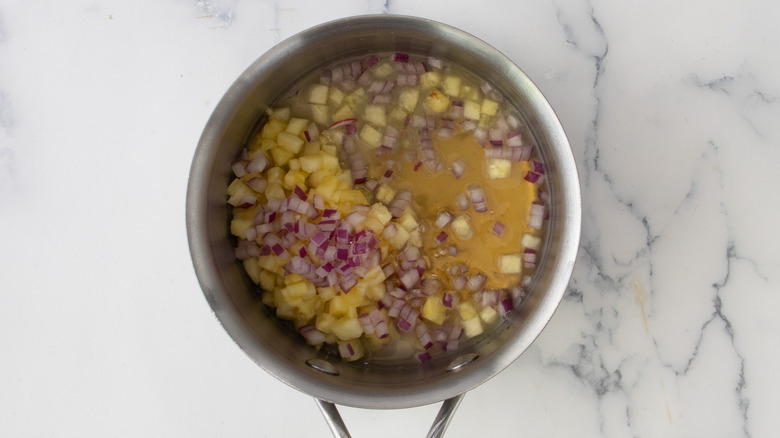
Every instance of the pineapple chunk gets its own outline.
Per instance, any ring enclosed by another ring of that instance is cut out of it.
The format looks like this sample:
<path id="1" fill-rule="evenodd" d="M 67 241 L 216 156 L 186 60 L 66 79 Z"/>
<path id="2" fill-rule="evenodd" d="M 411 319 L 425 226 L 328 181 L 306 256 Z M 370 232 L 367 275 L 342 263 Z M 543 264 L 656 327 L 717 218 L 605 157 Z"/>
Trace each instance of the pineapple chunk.
<path id="1" fill-rule="evenodd" d="M 441 80 L 441 75 L 439 72 L 432 71 L 422 74 L 419 79 L 421 88 L 424 89 L 436 88 L 440 84 Z"/>
<path id="2" fill-rule="evenodd" d="M 410 232 L 417 229 L 419 227 L 419 223 L 411 209 L 406 209 L 402 215 L 398 220 L 399 224 L 405 229 Z"/>
<path id="3" fill-rule="evenodd" d="M 364 114 L 366 121 L 375 125 L 383 127 L 387 124 L 386 110 L 385 106 L 381 105 L 376 105 L 372 104 L 365 107 Z"/>
<path id="4" fill-rule="evenodd" d="M 265 151 L 267 152 L 276 147 L 277 147 L 277 143 L 273 140 L 269 139 L 263 139 L 263 140 L 260 146 L 260 150 Z"/>
<path id="5" fill-rule="evenodd" d="M 294 154 L 299 154 L 304 144 L 304 140 L 300 138 L 298 134 L 292 134 L 286 131 L 280 133 L 277 137 L 277 142 L 279 146 L 284 148 L 290 151 Z M 301 119 L 293 119 L 296 120 L 303 120 Z"/>
<path id="6" fill-rule="evenodd" d="M 340 105 L 343 101 L 345 96 L 344 94 L 341 90 L 336 87 L 330 87 L 329 95 L 328 96 L 328 100 L 335 105 Z"/>
<path id="7" fill-rule="evenodd" d="M 440 294 L 436 294 L 428 297 L 426 300 L 421 313 L 422 317 L 436 324 L 442 325 L 446 317 L 446 307 L 442 303 Z"/>
<path id="8" fill-rule="evenodd" d="M 305 191 L 306 189 L 306 180 L 308 175 L 304 172 L 299 170 L 291 170 L 286 174 L 284 178 L 283 187 L 288 190 L 293 190 L 296 185 Z"/>
<path id="9" fill-rule="evenodd" d="M 488 179 L 501 179 L 509 177 L 511 173 L 511 166 L 512 164 L 510 160 L 503 159 L 497 158 L 489 158 L 487 163 L 488 169 Z"/>
<path id="10" fill-rule="evenodd" d="M 499 256 L 498 261 L 498 267 L 500 272 L 506 274 L 520 274 L 522 270 L 523 261 L 521 255 L 517 254 L 513 254 L 509 255 L 503 255 Z"/>
<path id="11" fill-rule="evenodd" d="M 264 291 L 270 291 L 274 290 L 276 283 L 276 275 L 271 271 L 264 269 L 262 269 L 259 274 L 259 284 Z M 258 261 L 256 258 L 256 264 Z"/>
<path id="12" fill-rule="evenodd" d="M 521 238 L 521 245 L 525 248 L 536 250 L 540 247 L 541 243 L 541 238 L 537 236 L 531 234 L 525 233 Z"/>
<path id="13" fill-rule="evenodd" d="M 397 250 L 401 250 L 410 238 L 410 233 L 403 227 L 398 227 L 396 233 L 390 240 L 390 244 Z"/>
<path id="14" fill-rule="evenodd" d="M 373 71 L 374 77 L 379 78 L 386 78 L 393 74 L 395 70 L 393 66 L 385 62 L 379 65 L 374 67 Z"/>
<path id="15" fill-rule="evenodd" d="M 298 118 L 291 118 L 288 123 L 287 127 L 285 128 L 285 132 L 292 134 L 296 136 L 300 136 L 301 134 L 306 128 L 309 124 L 309 120 Z"/>
<path id="16" fill-rule="evenodd" d="M 365 297 L 370 300 L 372 300 L 375 302 L 381 300 L 385 296 L 386 292 L 386 287 L 384 282 L 380 282 L 367 287 Z"/>
<path id="17" fill-rule="evenodd" d="M 289 160 L 294 157 L 295 153 L 283 147 L 278 146 L 270 150 L 270 152 L 276 166 L 282 166 L 286 165 Z"/>
<path id="18" fill-rule="evenodd" d="M 329 108 L 327 105 L 313 104 L 311 106 L 311 111 L 312 119 L 317 123 L 323 125 L 327 125 L 329 122 Z"/>
<path id="19" fill-rule="evenodd" d="M 328 101 L 329 88 L 327 85 L 319 84 L 313 84 L 309 91 L 308 98 L 309 103 L 316 104 L 325 105 Z"/>
<path id="20" fill-rule="evenodd" d="M 423 246 L 422 235 L 419 230 L 414 230 L 410 232 L 410 236 L 409 243 L 414 246 L 418 247 L 422 247 Z"/>
<path id="21" fill-rule="evenodd" d="M 316 318 L 315 323 L 315 327 L 320 331 L 324 333 L 332 333 L 334 324 L 337 322 L 338 318 L 332 314 L 323 312 L 319 314 Z"/>
<path id="22" fill-rule="evenodd" d="M 355 117 L 353 109 L 349 105 L 345 104 L 334 111 L 332 118 L 335 121 L 339 121 L 347 119 L 351 119 Z"/>
<path id="23" fill-rule="evenodd" d="M 477 336 L 483 333 L 483 329 L 482 324 L 480 318 L 475 316 L 475 317 L 463 321 L 462 323 L 464 330 L 465 335 L 470 338 Z"/>
<path id="24" fill-rule="evenodd" d="M 380 146 L 382 139 L 382 133 L 370 124 L 365 124 L 362 128 L 359 135 L 360 139 L 373 149 L 374 149 Z"/>
<path id="25" fill-rule="evenodd" d="M 281 184 L 272 183 L 274 184 L 268 183 L 266 189 L 264 193 L 267 199 L 277 199 L 284 200 L 286 197 L 284 190 Z"/>
<path id="26" fill-rule="evenodd" d="M 372 205 L 372 206 L 366 218 L 376 218 L 381 224 L 383 229 L 392 219 L 392 215 L 384 204 L 380 203 L 376 203 Z"/>
<path id="27" fill-rule="evenodd" d="M 311 173 L 321 168 L 323 161 L 322 157 L 318 154 L 316 155 L 304 155 L 299 158 L 300 167 L 303 172 Z"/>
<path id="28" fill-rule="evenodd" d="M 252 193 L 251 189 L 246 185 L 242 179 L 234 179 L 229 185 L 226 191 L 227 195 L 231 197 L 237 194 L 241 196 Z M 247 191 L 248 188 L 251 191 Z"/>
<path id="29" fill-rule="evenodd" d="M 247 239 L 246 230 L 254 226 L 254 209 L 246 209 L 244 210 L 238 210 L 235 212 L 230 224 L 230 232 L 235 236 L 243 239 Z"/>
<path id="30" fill-rule="evenodd" d="M 376 199 L 386 204 L 390 204 L 396 194 L 396 190 L 386 184 L 382 184 L 377 188 L 376 195 Z"/>
<path id="31" fill-rule="evenodd" d="M 316 290 L 312 284 L 307 281 L 300 281 L 302 282 L 293 283 L 284 288 L 281 289 L 282 295 L 286 301 L 291 302 L 298 300 L 305 300 L 313 298 L 316 296 Z"/>
<path id="32" fill-rule="evenodd" d="M 479 120 L 481 116 L 481 107 L 479 103 L 475 101 L 471 100 L 466 100 L 464 103 L 464 117 L 468 119 L 475 120 Z"/>
<path id="33" fill-rule="evenodd" d="M 417 106 L 418 100 L 419 102 L 420 93 L 419 89 L 415 88 L 405 88 L 400 92 L 399 97 L 399 104 L 405 111 L 409 112 L 413 112 Z"/>
<path id="34" fill-rule="evenodd" d="M 281 259 L 274 255 L 267 255 L 258 257 L 258 265 L 262 268 L 273 273 L 279 272 L 281 267 L 284 263 L 283 259 Z M 269 288 L 268 290 L 273 290 L 273 288 Z"/>
<path id="35" fill-rule="evenodd" d="M 424 106 L 428 112 L 435 113 L 440 113 L 446 110 L 449 106 L 451 102 L 449 98 L 440 91 L 438 90 L 434 90 L 429 92 L 424 102 Z"/>
<path id="36" fill-rule="evenodd" d="M 448 75 L 444 77 L 443 86 L 443 91 L 448 95 L 456 98 L 460 96 L 462 79 L 458 76 L 452 75 Z"/>
<path id="37" fill-rule="evenodd" d="M 389 117 L 389 123 L 396 125 L 403 125 L 406 119 L 408 112 L 402 108 L 396 107 L 391 110 Z"/>
<path id="38" fill-rule="evenodd" d="M 485 98 L 482 103 L 481 109 L 481 113 L 489 116 L 493 116 L 497 113 L 498 107 L 498 102 Z"/>
<path id="39" fill-rule="evenodd" d="M 363 333 L 363 328 L 357 318 L 341 317 L 333 324 L 332 331 L 339 339 L 345 341 L 359 338 Z"/>
<path id="40" fill-rule="evenodd" d="M 290 108 L 286 107 L 281 107 L 283 108 L 278 108 L 270 112 L 269 118 L 273 120 L 278 120 L 286 122 L 290 119 L 290 115 L 291 113 Z"/>
<path id="41" fill-rule="evenodd" d="M 471 319 L 477 316 L 477 312 L 474 306 L 471 302 L 466 301 L 458 304 L 458 311 L 462 320 L 466 320 Z"/>
<path id="42" fill-rule="evenodd" d="M 243 266 L 249 276 L 253 282 L 253 283 L 258 284 L 260 283 L 260 274 L 262 270 L 257 263 L 257 258 L 248 258 L 243 261 Z"/>
<path id="43" fill-rule="evenodd" d="M 498 314 L 496 310 L 492 307 L 489 306 L 482 309 L 479 314 L 480 318 L 487 324 L 491 324 L 497 320 Z"/>
<path id="44" fill-rule="evenodd" d="M 277 119 L 270 119 L 264 126 L 261 132 L 262 138 L 271 140 L 275 140 L 280 132 L 284 131 L 287 125 L 286 121 Z"/>
<path id="45" fill-rule="evenodd" d="M 455 233 L 459 238 L 463 240 L 467 240 L 473 237 L 473 231 L 466 215 L 461 215 L 452 220 L 451 227 Z"/>
<path id="46" fill-rule="evenodd" d="M 266 171 L 266 177 L 268 184 L 277 184 L 282 185 L 285 174 L 285 171 L 280 167 L 274 167 Z"/>
<path id="47" fill-rule="evenodd" d="M 320 298 L 321 301 L 326 302 L 328 301 L 336 295 L 336 289 L 332 287 L 321 287 L 317 289 L 317 293 Z"/>

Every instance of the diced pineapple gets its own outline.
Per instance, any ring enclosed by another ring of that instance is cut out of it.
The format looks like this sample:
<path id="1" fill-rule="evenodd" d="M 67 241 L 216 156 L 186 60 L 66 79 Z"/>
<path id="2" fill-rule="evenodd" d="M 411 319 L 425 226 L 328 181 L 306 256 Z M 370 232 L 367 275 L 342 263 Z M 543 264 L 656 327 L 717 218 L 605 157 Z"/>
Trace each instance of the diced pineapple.
<path id="1" fill-rule="evenodd" d="M 247 239 L 246 230 L 254 226 L 254 209 L 246 209 L 244 210 L 238 210 L 235 212 L 230 224 L 230 230 L 231 234 L 242 239 Z"/>
<path id="2" fill-rule="evenodd" d="M 312 104 L 310 106 L 312 119 L 317 123 L 323 125 L 329 125 L 329 107 L 326 105 Z"/>
<path id="3" fill-rule="evenodd" d="M 406 209 L 402 215 L 398 220 L 398 222 L 402 227 L 408 231 L 413 231 L 419 227 L 419 223 L 417 219 L 411 209 Z"/>
<path id="4" fill-rule="evenodd" d="M 396 193 L 396 190 L 386 184 L 381 184 L 377 189 L 375 195 L 376 199 L 386 204 L 390 204 Z"/>
<path id="5" fill-rule="evenodd" d="M 262 268 L 273 273 L 279 272 L 280 268 L 280 263 L 284 263 L 279 258 L 274 255 L 268 255 L 264 256 L 258 256 L 258 265 Z M 273 288 L 269 288 L 268 290 L 273 290 Z"/>
<path id="6" fill-rule="evenodd" d="M 249 187 L 245 184 L 235 186 L 235 191 L 233 195 L 231 195 L 227 202 L 231 205 L 235 207 L 241 205 L 247 197 L 256 197 L 255 192 Z"/>
<path id="7" fill-rule="evenodd" d="M 386 291 L 386 287 L 384 282 L 380 282 L 370 286 L 366 290 L 366 298 L 375 302 L 380 300 L 385 297 Z"/>
<path id="8" fill-rule="evenodd" d="M 509 255 L 502 255 L 498 257 L 498 267 L 500 272 L 506 274 L 520 274 L 522 271 L 522 267 L 523 263 L 521 255 L 517 254 L 513 254 Z"/>
<path id="9" fill-rule="evenodd" d="M 336 121 L 340 121 L 342 120 L 356 118 L 352 107 L 347 104 L 344 104 L 335 110 L 332 116 L 332 120 Z"/>
<path id="10" fill-rule="evenodd" d="M 263 270 L 259 267 L 257 258 L 247 258 L 242 263 L 245 270 L 249 276 L 252 281 L 256 284 L 260 284 L 260 275 Z"/>
<path id="11" fill-rule="evenodd" d="M 316 140 L 311 142 L 306 143 L 301 153 L 301 156 L 304 156 L 315 155 L 320 151 L 321 147 L 320 143 Z"/>
<path id="12" fill-rule="evenodd" d="M 337 177 L 333 175 L 327 175 L 323 177 L 321 182 L 317 185 L 314 192 L 319 194 L 326 200 L 330 200 L 334 198 L 337 190 L 339 186 L 339 181 Z"/>
<path id="13" fill-rule="evenodd" d="M 274 307 L 275 305 L 272 292 L 267 292 L 267 291 L 262 293 L 261 298 L 263 304 L 270 307 Z"/>
<path id="14" fill-rule="evenodd" d="M 478 87 L 464 83 L 461 88 L 461 95 L 464 99 L 468 99 L 476 101 L 480 99 L 480 95 L 481 91 Z"/>
<path id="15" fill-rule="evenodd" d="M 317 315 L 315 322 L 315 327 L 320 331 L 324 333 L 332 333 L 334 324 L 337 322 L 338 318 L 330 313 L 323 312 Z"/>
<path id="16" fill-rule="evenodd" d="M 363 279 L 373 285 L 378 284 L 382 284 L 386 280 L 386 276 L 384 272 L 381 267 L 378 265 L 368 270 Z"/>
<path id="17" fill-rule="evenodd" d="M 481 107 L 479 103 L 475 101 L 471 100 L 466 100 L 464 103 L 464 117 L 468 119 L 475 120 L 479 120 L 481 116 Z"/>
<path id="18" fill-rule="evenodd" d="M 412 230 L 410 233 L 409 243 L 414 246 L 421 247 L 423 246 L 422 235 L 418 228 L 417 230 Z"/>
<path id="19" fill-rule="evenodd" d="M 330 87 L 329 93 L 328 97 L 329 101 L 335 105 L 339 105 L 343 102 L 345 94 L 338 88 L 336 87 Z"/>
<path id="20" fill-rule="evenodd" d="M 231 197 L 237 193 L 243 193 L 241 194 L 252 193 L 245 190 L 249 188 L 242 179 L 237 178 L 231 182 L 226 190 L 227 195 Z"/>
<path id="21" fill-rule="evenodd" d="M 329 88 L 327 85 L 319 84 L 313 84 L 309 90 L 308 97 L 309 103 L 316 104 L 325 105 L 328 101 Z"/>
<path id="22" fill-rule="evenodd" d="M 360 139 L 364 142 L 371 148 L 376 148 L 380 146 L 382 139 L 383 133 L 377 129 L 373 126 L 369 124 L 364 124 L 361 130 L 359 135 Z"/>
<path id="23" fill-rule="evenodd" d="M 323 160 L 321 156 L 319 154 L 315 155 L 304 155 L 298 158 L 300 164 L 301 170 L 308 173 L 311 173 L 321 168 Z"/>
<path id="24" fill-rule="evenodd" d="M 467 240 L 473 237 L 473 231 L 469 222 L 468 217 L 464 215 L 460 215 L 453 220 L 451 224 L 451 228 L 458 237 L 463 240 Z"/>
<path id="25" fill-rule="evenodd" d="M 273 291 L 276 285 L 276 277 L 275 273 L 269 270 L 261 269 L 259 276 L 259 284 L 262 289 L 266 291 Z M 256 259 L 256 263 L 258 262 Z"/>
<path id="26" fill-rule="evenodd" d="M 390 240 L 391 245 L 397 250 L 401 250 L 409 239 L 411 234 L 403 227 L 398 227 L 396 233 Z"/>
<path id="27" fill-rule="evenodd" d="M 332 331 L 339 339 L 344 341 L 359 338 L 363 333 L 363 328 L 357 318 L 341 317 L 333 324 Z"/>
<path id="28" fill-rule="evenodd" d="M 372 205 L 370 210 L 367 216 L 369 218 L 376 218 L 382 225 L 383 230 L 384 226 L 392 220 L 392 215 L 384 204 L 380 203 L 376 203 Z"/>
<path id="29" fill-rule="evenodd" d="M 383 62 L 373 68 L 374 77 L 379 78 L 386 78 L 393 74 L 395 70 L 394 67 L 386 62 Z"/>
<path id="30" fill-rule="evenodd" d="M 492 307 L 489 306 L 482 309 L 479 314 L 480 318 L 487 324 L 491 324 L 497 320 L 498 314 L 496 310 Z"/>
<path id="31" fill-rule="evenodd" d="M 461 92 L 461 85 L 462 81 L 461 77 L 453 75 L 446 75 L 443 81 L 443 90 L 446 95 L 453 97 L 459 97 Z"/>
<path id="32" fill-rule="evenodd" d="M 283 166 L 287 164 L 287 163 L 295 154 L 294 152 L 280 146 L 278 146 L 270 150 L 271 155 L 276 166 Z"/>
<path id="33" fill-rule="evenodd" d="M 421 313 L 422 317 L 436 324 L 442 325 L 446 317 L 446 307 L 443 305 L 441 295 L 438 294 L 427 297 Z"/>
<path id="34" fill-rule="evenodd" d="M 293 190 L 296 185 L 305 191 L 307 187 L 306 186 L 306 182 L 308 174 L 300 170 L 291 170 L 286 174 L 284 178 L 283 187 L 288 190 Z"/>
<path id="35" fill-rule="evenodd" d="M 398 100 L 401 108 L 408 112 L 413 112 L 417 106 L 420 96 L 420 92 L 418 88 L 404 88 L 399 94 Z"/>
<path id="36" fill-rule="evenodd" d="M 361 223 L 355 229 L 359 231 L 365 229 L 370 230 L 376 234 L 381 233 L 385 226 L 381 221 L 373 217 L 369 217 Z"/>
<path id="37" fill-rule="evenodd" d="M 520 244 L 525 248 L 534 250 L 538 250 L 541 244 L 541 237 L 535 236 L 531 234 L 525 233 L 521 238 Z"/>
<path id="38" fill-rule="evenodd" d="M 428 112 L 433 113 L 440 113 L 446 110 L 449 106 L 451 102 L 449 98 L 445 94 L 438 90 L 433 90 L 429 92 L 424 101 L 424 106 Z"/>
<path id="39" fill-rule="evenodd" d="M 338 148 L 334 145 L 330 144 L 326 144 L 321 147 L 321 153 L 326 156 L 330 156 L 330 158 L 333 158 L 337 157 Z M 338 159 L 336 158 L 335 163 L 338 163 Z M 337 167 L 337 164 L 332 167 Z"/>
<path id="40" fill-rule="evenodd" d="M 440 84 L 441 80 L 441 75 L 439 72 L 431 71 L 422 74 L 419 78 L 420 85 L 422 89 L 436 88 Z"/>
<path id="41" fill-rule="evenodd" d="M 477 336 L 483 333 L 483 329 L 481 321 L 479 317 L 475 316 L 475 317 L 463 321 L 462 324 L 464 331 L 465 335 L 470 338 Z"/>
<path id="42" fill-rule="evenodd" d="M 489 116 L 493 116 L 497 113 L 498 107 L 498 102 L 492 100 L 487 98 L 485 98 L 482 103 L 481 109 L 481 113 Z"/>
<path id="43" fill-rule="evenodd" d="M 269 115 L 269 118 L 273 120 L 280 120 L 285 122 L 290 119 L 291 112 L 289 107 L 282 107 L 272 110 Z"/>
<path id="44" fill-rule="evenodd" d="M 317 288 L 317 293 L 323 303 L 328 301 L 336 295 L 336 289 L 333 287 L 321 287 Z"/>
<path id="45" fill-rule="evenodd" d="M 371 104 L 366 106 L 364 110 L 364 117 L 366 121 L 375 125 L 383 127 L 387 125 L 386 109 L 384 105 Z"/>
<path id="46" fill-rule="evenodd" d="M 292 134 L 296 136 L 300 136 L 310 123 L 308 120 L 300 118 L 291 118 L 288 123 L 287 127 L 285 128 L 285 132 Z"/>
<path id="47" fill-rule="evenodd" d="M 512 162 L 509 160 L 497 158 L 490 158 L 487 160 L 488 172 L 488 179 L 501 179 L 509 177 L 511 173 L 511 168 Z"/>
<path id="48" fill-rule="evenodd" d="M 277 119 L 270 119 L 264 126 L 261 132 L 262 137 L 265 139 L 276 140 L 277 136 L 281 132 L 285 129 L 287 125 L 286 121 Z"/>
<path id="49" fill-rule="evenodd" d="M 263 139 L 263 140 L 260 146 L 260 150 L 265 151 L 267 152 L 276 147 L 277 147 L 277 143 L 273 140 L 269 139 Z"/>
<path id="50" fill-rule="evenodd" d="M 353 110 L 358 107 L 362 106 L 366 98 L 366 92 L 364 88 L 357 88 L 348 95 L 346 96 L 345 100 L 347 104 L 351 106 Z"/>
<path id="51" fill-rule="evenodd" d="M 268 183 L 266 189 L 264 193 L 267 199 L 278 199 L 282 200 L 286 198 L 284 190 L 281 184 L 272 183 L 274 184 Z"/>
<path id="52" fill-rule="evenodd" d="M 280 167 L 274 167 L 266 170 L 266 177 L 268 184 L 277 184 L 282 185 L 285 174 L 285 170 Z"/>
<path id="53" fill-rule="evenodd" d="M 276 313 L 277 317 L 284 319 L 290 320 L 295 319 L 296 315 L 296 309 L 288 303 L 283 301 L 276 304 Z"/>
<path id="54" fill-rule="evenodd" d="M 280 289 L 283 296 L 288 302 L 292 302 L 296 299 L 305 300 L 313 298 L 316 294 L 316 290 L 312 284 L 307 281 L 300 281 L 302 282 L 293 283 L 284 288 Z"/>
<path id="55" fill-rule="evenodd" d="M 458 305 L 458 311 L 460 316 L 463 321 L 476 317 L 477 313 L 476 309 L 472 303 L 467 301 L 464 301 Z"/>
<path id="56" fill-rule="evenodd" d="M 298 171 L 301 169 L 300 162 L 298 158 L 291 158 L 287 163 L 287 165 L 290 171 Z"/>
<path id="57" fill-rule="evenodd" d="M 403 125 L 409 113 L 405 109 L 398 107 L 394 107 L 391 111 L 388 117 L 389 123 L 395 125 Z"/>
<path id="58" fill-rule="evenodd" d="M 304 144 L 304 140 L 300 138 L 298 134 L 292 134 L 286 131 L 280 133 L 277 137 L 277 142 L 279 146 L 284 148 L 290 151 L 295 154 L 299 154 Z M 292 119 L 295 120 L 303 120 L 301 119 Z"/>

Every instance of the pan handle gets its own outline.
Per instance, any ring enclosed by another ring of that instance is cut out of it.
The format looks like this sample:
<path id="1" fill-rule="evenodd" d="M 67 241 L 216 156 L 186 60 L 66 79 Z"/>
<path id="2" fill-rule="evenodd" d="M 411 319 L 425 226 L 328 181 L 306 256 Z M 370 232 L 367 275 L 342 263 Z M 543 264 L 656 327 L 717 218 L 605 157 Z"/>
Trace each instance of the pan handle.
<path id="1" fill-rule="evenodd" d="M 442 438 L 450 422 L 455 411 L 459 405 L 465 393 L 462 393 L 451 398 L 444 400 L 438 413 L 426 437 L 427 438 Z M 335 438 L 352 438 L 335 404 L 315 398 L 315 400 Z"/>

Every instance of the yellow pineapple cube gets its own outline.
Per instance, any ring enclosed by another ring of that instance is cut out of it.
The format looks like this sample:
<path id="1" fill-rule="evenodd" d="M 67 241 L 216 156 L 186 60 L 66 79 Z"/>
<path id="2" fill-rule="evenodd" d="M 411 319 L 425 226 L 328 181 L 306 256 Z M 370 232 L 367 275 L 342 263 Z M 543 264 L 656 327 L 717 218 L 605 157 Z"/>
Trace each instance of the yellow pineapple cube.
<path id="1" fill-rule="evenodd" d="M 481 116 L 481 107 L 479 103 L 475 101 L 471 100 L 466 100 L 464 103 L 464 117 L 468 119 L 475 120 L 479 120 Z"/>
<path id="2" fill-rule="evenodd" d="M 520 244 L 525 248 L 534 250 L 538 250 L 541 244 L 541 238 L 537 236 L 531 234 L 525 233 L 521 238 Z"/>
<path id="3" fill-rule="evenodd" d="M 351 119 L 356 118 L 352 107 L 347 104 L 344 104 L 337 108 L 334 112 L 332 116 L 332 120 L 336 122 L 347 119 Z"/>
<path id="4" fill-rule="evenodd" d="M 363 328 L 357 318 L 341 317 L 333 325 L 332 331 L 339 339 L 344 341 L 359 338 L 363 333 Z"/>
<path id="5" fill-rule="evenodd" d="M 278 145 L 288 150 L 294 154 L 299 154 L 304 144 L 304 140 L 297 136 L 286 131 L 279 133 L 276 140 Z"/>
<path id="6" fill-rule="evenodd" d="M 314 155 L 304 155 L 298 158 L 300 165 L 301 170 L 308 173 L 311 173 L 321 168 L 323 160 L 319 154 Z"/>
<path id="7" fill-rule="evenodd" d="M 429 92 L 424 101 L 424 106 L 428 112 L 433 113 L 440 113 L 446 110 L 449 106 L 451 102 L 449 98 L 445 94 L 438 90 L 433 90 Z"/>
<path id="8" fill-rule="evenodd" d="M 476 309 L 472 303 L 468 301 L 463 301 L 465 302 L 460 303 L 457 308 L 460 316 L 463 321 L 476 317 L 477 313 Z"/>
<path id="9" fill-rule="evenodd" d="M 307 173 L 300 170 L 291 170 L 286 174 L 284 178 L 283 187 L 288 190 L 293 190 L 296 185 L 305 191 L 307 187 L 306 186 L 306 182 L 308 175 Z"/>
<path id="10" fill-rule="evenodd" d="M 400 105 L 405 111 L 409 112 L 413 112 L 417 106 L 420 97 L 420 93 L 419 89 L 415 88 L 404 88 L 399 94 L 398 100 Z"/>
<path id="11" fill-rule="evenodd" d="M 377 188 L 376 193 L 376 199 L 386 204 L 390 204 L 396 193 L 396 190 L 386 184 L 382 184 Z"/>
<path id="12" fill-rule="evenodd" d="M 262 289 L 266 291 L 273 291 L 276 285 L 276 274 L 270 270 L 262 269 L 259 274 L 259 284 Z M 256 263 L 258 262 L 256 259 Z"/>
<path id="13" fill-rule="evenodd" d="M 441 296 L 438 294 L 427 297 L 422 309 L 421 316 L 426 319 L 436 324 L 442 325 L 446 317 L 446 307 L 443 305 Z"/>
<path id="14" fill-rule="evenodd" d="M 323 125 L 328 125 L 330 121 L 329 114 L 330 111 L 328 105 L 312 104 L 310 106 L 312 118 L 316 123 Z"/>
<path id="15" fill-rule="evenodd" d="M 284 131 L 295 136 L 300 136 L 309 124 L 310 123 L 308 120 L 300 118 L 291 118 L 288 123 L 287 127 L 286 127 Z"/>
<path id="16" fill-rule="evenodd" d="M 261 134 L 263 139 L 275 140 L 280 132 L 284 131 L 287 125 L 286 121 L 277 119 L 272 119 L 267 122 L 262 129 Z"/>
<path id="17" fill-rule="evenodd" d="M 493 116 L 497 113 L 499 104 L 497 102 L 487 98 L 485 98 L 482 103 L 481 109 L 481 113 L 489 116 Z"/>
<path id="18" fill-rule="evenodd" d="M 477 336 L 483 333 L 483 327 L 480 318 L 476 316 L 462 322 L 465 335 L 470 338 Z"/>
<path id="19" fill-rule="evenodd" d="M 398 227 L 396 233 L 390 240 L 390 244 L 397 250 L 401 250 L 410 238 L 410 233 L 403 227 Z"/>
<path id="20" fill-rule="evenodd" d="M 441 75 L 439 72 L 431 71 L 423 74 L 419 77 L 420 87 L 423 89 L 435 88 L 440 84 L 441 80 Z"/>
<path id="21" fill-rule="evenodd" d="M 456 98 L 460 96 L 461 90 L 461 85 L 462 81 L 461 77 L 453 75 L 446 75 L 443 81 L 443 89 L 444 93 L 448 95 Z"/>
<path id="22" fill-rule="evenodd" d="M 329 88 L 327 85 L 319 84 L 313 84 L 309 90 L 308 95 L 308 99 L 309 103 L 318 104 L 325 105 L 328 101 Z"/>
<path id="23" fill-rule="evenodd" d="M 332 104 L 336 105 L 340 105 L 343 101 L 345 96 L 344 94 L 339 88 L 335 87 L 330 87 L 328 98 L 328 99 Z"/>
<path id="24" fill-rule="evenodd" d="M 364 124 L 359 133 L 359 137 L 365 144 L 371 148 L 376 148 L 380 146 L 382 139 L 383 133 L 377 129 L 373 126 L 369 124 Z"/>
<path id="25" fill-rule="evenodd" d="M 267 199 L 277 199 L 282 200 L 286 198 L 286 194 L 285 193 L 282 184 L 270 183 L 266 185 L 266 189 L 264 193 Z"/>
<path id="26" fill-rule="evenodd" d="M 383 105 L 370 104 L 365 107 L 364 112 L 364 117 L 366 121 L 375 125 L 385 127 L 387 123 L 386 110 L 385 106 Z"/>
<path id="27" fill-rule="evenodd" d="M 460 215 L 453 220 L 451 224 L 451 228 L 458 237 L 463 240 L 467 240 L 473 237 L 473 231 L 469 222 L 468 217 L 464 215 Z"/>
<path id="28" fill-rule="evenodd" d="M 501 179 L 509 177 L 511 173 L 511 166 L 512 164 L 510 160 L 497 158 L 490 158 L 487 160 L 488 170 L 488 179 Z"/>
<path id="29" fill-rule="evenodd" d="M 523 262 L 522 257 L 518 254 L 512 254 L 510 255 L 502 255 L 498 257 L 498 267 L 500 272 L 506 274 L 520 274 L 522 271 Z"/>

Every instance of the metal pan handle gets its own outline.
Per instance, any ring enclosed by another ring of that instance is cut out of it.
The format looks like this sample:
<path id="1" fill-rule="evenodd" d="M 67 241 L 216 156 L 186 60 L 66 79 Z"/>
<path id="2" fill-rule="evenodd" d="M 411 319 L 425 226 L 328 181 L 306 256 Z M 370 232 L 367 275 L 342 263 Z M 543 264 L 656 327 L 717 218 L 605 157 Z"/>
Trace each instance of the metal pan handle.
<path id="1" fill-rule="evenodd" d="M 448 399 L 444 400 L 438 413 L 425 438 L 439 438 L 443 437 L 455 411 L 459 405 L 465 393 L 463 393 Z M 335 438 L 352 438 L 335 404 L 315 398 L 315 400 Z"/>

